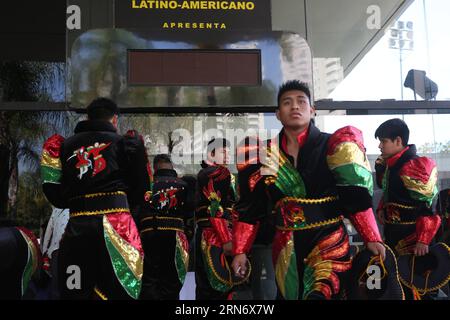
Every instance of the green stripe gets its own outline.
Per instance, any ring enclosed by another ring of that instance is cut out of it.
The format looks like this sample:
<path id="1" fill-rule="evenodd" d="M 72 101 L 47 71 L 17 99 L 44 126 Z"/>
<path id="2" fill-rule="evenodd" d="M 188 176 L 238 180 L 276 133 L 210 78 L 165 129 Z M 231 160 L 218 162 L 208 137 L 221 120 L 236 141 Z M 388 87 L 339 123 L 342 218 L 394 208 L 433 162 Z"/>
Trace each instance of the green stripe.
<path id="1" fill-rule="evenodd" d="M 372 196 L 373 194 L 373 180 L 372 173 L 364 167 L 355 163 L 351 163 L 333 169 L 332 171 L 338 186 L 354 186 L 363 187 L 367 189 Z"/>
<path id="2" fill-rule="evenodd" d="M 28 287 L 33 271 L 33 262 L 31 250 L 28 246 L 28 256 L 27 263 L 24 270 L 22 278 L 22 296 L 24 295 Z"/>
<path id="3" fill-rule="evenodd" d="M 135 277 L 133 273 L 128 266 L 126 262 L 120 253 L 115 247 L 108 235 L 104 231 L 104 236 L 106 245 L 111 258 L 111 261 L 117 278 L 123 287 L 132 298 L 138 299 L 141 289 L 141 281 Z"/>
<path id="4" fill-rule="evenodd" d="M 46 166 L 41 166 L 41 178 L 43 183 L 60 183 L 61 175 L 61 170 Z"/>
<path id="5" fill-rule="evenodd" d="M 412 199 L 424 202 L 426 203 L 428 207 L 431 207 L 433 200 L 436 196 L 438 192 L 438 190 L 436 186 L 435 186 L 433 190 L 433 193 L 431 197 L 425 195 L 419 192 L 418 192 L 411 190 L 408 189 L 409 195 L 410 195 Z"/>
<path id="6" fill-rule="evenodd" d="M 182 253 L 181 253 L 183 249 L 177 244 L 176 248 L 175 257 L 175 262 L 178 275 L 181 284 L 184 284 L 185 279 L 187 270 L 184 262 Z"/>
<path id="7" fill-rule="evenodd" d="M 383 176 L 382 182 L 383 196 L 384 201 L 386 204 L 389 200 L 389 195 L 388 191 L 389 187 L 389 176 L 390 172 L 387 166 L 385 172 Z"/>
<path id="8" fill-rule="evenodd" d="M 311 266 L 307 265 L 305 267 L 304 275 L 303 279 L 304 285 L 303 299 L 306 299 L 307 297 L 313 290 L 314 282 L 315 284 L 314 270 Z"/>
<path id="9" fill-rule="evenodd" d="M 299 283 L 298 277 L 297 262 L 295 251 L 293 251 L 293 254 L 291 254 L 288 270 L 286 274 L 284 282 L 285 288 L 285 299 L 290 300 L 297 300 L 298 298 L 299 287 L 298 283 Z"/>
<path id="10" fill-rule="evenodd" d="M 304 197 L 306 194 L 306 188 L 304 183 L 299 173 L 287 159 L 284 165 L 280 167 L 277 173 L 277 176 L 275 184 L 284 194 L 285 196 L 300 197 Z"/>

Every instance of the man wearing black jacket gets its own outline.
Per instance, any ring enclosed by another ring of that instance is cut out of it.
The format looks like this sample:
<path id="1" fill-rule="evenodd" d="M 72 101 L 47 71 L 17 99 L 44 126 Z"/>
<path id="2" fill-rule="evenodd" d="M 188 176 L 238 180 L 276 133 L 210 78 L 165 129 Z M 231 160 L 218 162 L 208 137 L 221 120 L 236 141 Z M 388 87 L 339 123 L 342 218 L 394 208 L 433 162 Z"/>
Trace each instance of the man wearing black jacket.
<path id="1" fill-rule="evenodd" d="M 140 293 L 143 268 L 143 252 L 139 235 L 129 209 L 143 202 L 151 189 L 151 173 L 143 142 L 135 131 L 130 131 L 124 136 L 117 134 L 118 115 L 119 111 L 117 105 L 109 99 L 97 98 L 87 108 L 88 120 L 79 122 L 76 127 L 74 135 L 66 139 L 58 135 L 51 136 L 45 143 L 41 163 L 44 194 L 55 207 L 70 209 L 70 218 L 60 246 L 58 271 L 61 285 L 61 298 L 66 299 L 88 299 L 92 298 L 109 299 L 137 299 Z"/>
<path id="2" fill-rule="evenodd" d="M 144 263 L 143 286 L 140 298 L 148 300 L 178 300 L 180 291 L 183 285 L 188 270 L 189 256 L 189 243 L 184 230 L 185 220 L 193 215 L 194 205 L 194 190 L 189 190 L 188 184 L 179 177 L 173 167 L 170 157 L 164 154 L 159 154 L 154 159 L 154 181 L 151 199 L 139 216 L 139 228 L 146 258 Z"/>

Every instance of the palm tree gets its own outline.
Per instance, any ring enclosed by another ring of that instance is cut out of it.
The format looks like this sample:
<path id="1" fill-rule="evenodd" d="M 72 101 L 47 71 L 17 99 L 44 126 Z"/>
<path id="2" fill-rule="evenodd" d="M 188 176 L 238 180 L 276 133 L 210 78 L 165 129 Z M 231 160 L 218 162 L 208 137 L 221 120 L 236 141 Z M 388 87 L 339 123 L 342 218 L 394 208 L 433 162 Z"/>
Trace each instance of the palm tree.
<path id="1" fill-rule="evenodd" d="M 8 212 L 12 219 L 16 217 L 17 194 L 19 189 L 19 170 L 35 172 L 39 169 L 39 155 L 43 140 L 57 130 L 55 129 L 68 128 L 69 120 L 65 112 L 13 111 L 0 111 L 0 217 L 5 217 Z M 57 81 L 55 70 L 60 73 L 64 72 L 54 64 L 33 62 L 0 62 L 0 85 L 3 89 L 3 101 L 48 101 L 50 97 L 51 84 Z"/>

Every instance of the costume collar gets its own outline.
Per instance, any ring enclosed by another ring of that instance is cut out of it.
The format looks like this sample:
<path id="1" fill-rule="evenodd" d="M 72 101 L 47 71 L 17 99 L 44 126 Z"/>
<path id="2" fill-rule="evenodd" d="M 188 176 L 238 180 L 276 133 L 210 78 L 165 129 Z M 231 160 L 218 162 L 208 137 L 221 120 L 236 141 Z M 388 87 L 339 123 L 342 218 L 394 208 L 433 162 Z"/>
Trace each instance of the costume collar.
<path id="1" fill-rule="evenodd" d="M 393 156 L 387 159 L 386 162 L 387 166 L 390 168 L 399 163 L 403 162 L 403 160 L 408 159 L 416 154 L 416 149 L 415 145 L 408 145 L 408 146 L 404 148 L 404 149 Z M 403 159 L 400 161 L 398 160 Z"/>
<path id="2" fill-rule="evenodd" d="M 169 177 L 177 177 L 177 172 L 173 169 L 159 169 L 155 171 L 154 176 L 155 177 L 162 177 L 160 176 Z"/>
<path id="3" fill-rule="evenodd" d="M 86 120 L 84 121 L 80 121 L 77 125 L 74 131 L 76 133 L 95 131 L 103 131 L 112 132 L 116 133 L 117 131 L 113 124 L 108 121 L 102 120 Z"/>
<path id="4" fill-rule="evenodd" d="M 308 128 L 297 135 L 297 141 L 299 145 L 299 148 L 302 148 L 306 142 L 308 137 L 309 130 L 309 126 Z M 287 147 L 287 137 L 283 128 L 283 133 L 281 137 L 281 146 L 283 150 L 283 151 L 287 153 L 288 148 Z"/>

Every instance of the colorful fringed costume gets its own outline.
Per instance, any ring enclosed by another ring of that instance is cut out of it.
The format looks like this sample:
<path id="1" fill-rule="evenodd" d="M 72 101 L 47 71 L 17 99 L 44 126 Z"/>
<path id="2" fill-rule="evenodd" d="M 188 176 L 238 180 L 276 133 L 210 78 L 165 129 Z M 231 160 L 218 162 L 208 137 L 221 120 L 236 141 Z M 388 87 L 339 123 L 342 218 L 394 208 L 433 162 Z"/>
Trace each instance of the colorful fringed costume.
<path id="1" fill-rule="evenodd" d="M 297 137 L 300 149 L 296 168 L 293 159 L 288 153 L 284 130 L 265 146 L 255 139 L 248 139 L 238 150 L 238 164 L 240 199 L 235 207 L 240 221 L 233 224 L 233 246 L 234 254 L 247 253 L 250 249 L 258 227 L 258 223 L 267 212 L 267 207 L 275 209 L 277 229 L 273 243 L 273 260 L 280 299 L 322 299 L 341 298 L 343 291 L 343 275 L 350 269 L 349 240 L 343 221 L 344 216 L 349 218 L 366 242 L 377 242 L 381 240 L 371 207 L 373 187 L 370 166 L 366 156 L 361 133 L 357 128 L 345 127 L 337 131 L 332 135 L 320 132 L 312 123 L 309 128 Z"/>
<path id="2" fill-rule="evenodd" d="M 386 244 L 395 249 L 397 255 L 411 251 L 416 242 L 420 242 L 429 245 L 439 228 L 441 219 L 432 211 L 432 203 L 438 192 L 437 187 L 437 167 L 431 158 L 417 156 L 415 145 L 409 145 L 402 151 L 385 161 L 379 157 L 376 163 L 377 184 L 383 189 L 383 196 L 377 210 L 384 210 L 384 233 L 386 240 Z"/>
<path id="3" fill-rule="evenodd" d="M 233 177 L 229 170 L 223 166 L 207 165 L 203 163 L 203 168 L 198 175 L 198 179 L 196 219 L 197 224 L 196 239 L 196 258 L 195 262 L 196 280 L 196 299 L 201 300 L 220 300 L 229 298 L 233 285 L 234 287 L 233 274 L 229 262 L 224 254 L 222 246 L 226 243 L 231 242 L 231 224 L 233 216 L 232 206 L 235 200 L 235 194 L 233 186 Z"/>
<path id="4" fill-rule="evenodd" d="M 67 139 L 57 135 L 50 137 L 44 145 L 41 163 L 43 186 L 45 194 L 51 203 L 58 208 L 70 208 L 70 219 L 60 245 L 58 271 L 61 287 L 61 299 L 88 299 L 92 298 L 109 299 L 137 299 L 140 293 L 143 269 L 143 252 L 138 231 L 129 209 L 145 202 L 145 193 L 151 189 L 151 174 L 142 139 L 134 131 L 130 131 L 124 136 L 118 135 L 114 126 L 106 121 L 89 120 L 78 123 L 75 129 L 75 135 Z"/>
<path id="5" fill-rule="evenodd" d="M 381 210 L 384 214 L 384 233 L 386 244 L 393 248 L 397 256 L 412 254 L 417 242 L 428 245 L 432 242 L 441 224 L 441 217 L 434 213 L 432 207 L 433 201 L 438 193 L 437 186 L 437 170 L 436 165 L 432 159 L 425 157 L 418 157 L 415 145 L 410 145 L 387 160 L 378 157 L 376 163 L 377 185 L 384 190 L 377 211 Z M 405 288 L 407 299 L 412 297 Z"/>

